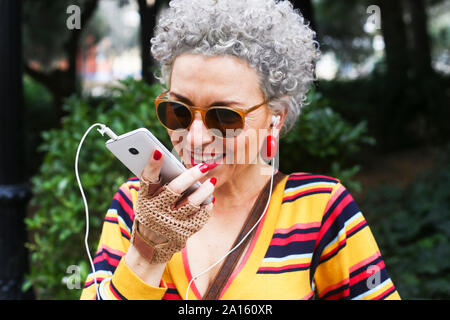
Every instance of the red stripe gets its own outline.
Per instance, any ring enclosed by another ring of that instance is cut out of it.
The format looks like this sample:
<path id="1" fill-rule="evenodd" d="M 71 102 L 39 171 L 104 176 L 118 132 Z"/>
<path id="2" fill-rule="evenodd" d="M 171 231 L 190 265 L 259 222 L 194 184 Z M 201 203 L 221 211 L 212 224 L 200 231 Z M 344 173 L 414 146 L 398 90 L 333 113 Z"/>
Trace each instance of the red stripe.
<path id="1" fill-rule="evenodd" d="M 322 261 L 328 258 L 328 257 L 332 255 L 337 251 L 343 246 L 346 244 L 346 238 L 344 238 L 338 243 L 337 247 L 333 249 L 333 250 L 326 254 L 322 256 L 321 255 L 320 261 Z"/>
<path id="2" fill-rule="evenodd" d="M 105 221 L 111 222 L 118 223 L 118 218 L 116 217 L 105 217 Z"/>
<path id="3" fill-rule="evenodd" d="M 187 255 L 187 251 L 186 246 L 183 250 L 182 248 L 182 258 L 185 271 L 185 274 L 189 283 L 192 279 L 192 275 L 190 269 Z M 202 297 L 196 286 L 196 285 L 194 280 L 191 284 L 190 288 L 194 293 L 197 298 L 197 299 L 201 300 L 203 298 Z"/>
<path id="4" fill-rule="evenodd" d="M 123 198 L 120 194 L 120 193 L 117 192 L 114 196 L 113 199 L 117 200 L 120 204 L 121 206 L 130 217 L 132 220 L 134 216 L 134 212 L 133 210 Z"/>
<path id="5" fill-rule="evenodd" d="M 286 245 L 292 242 L 315 240 L 317 237 L 317 233 L 319 232 L 311 232 L 313 233 L 303 234 L 294 234 L 286 238 L 273 238 L 270 243 L 270 245 L 280 245 L 278 246 Z"/>
<path id="6" fill-rule="evenodd" d="M 127 232 L 129 231 L 121 227 L 120 228 L 121 232 L 128 236 L 128 238 L 131 238 L 131 236 L 129 232 Z"/>
<path id="7" fill-rule="evenodd" d="M 101 248 L 111 253 L 119 256 L 122 256 L 126 253 L 122 251 L 117 249 L 112 248 L 104 244 L 103 243 Z"/>
<path id="8" fill-rule="evenodd" d="M 114 289 L 111 284 L 111 280 L 109 283 L 109 288 L 110 290 L 116 298 L 116 299 L 121 300 L 123 300 L 119 294 L 118 296 L 118 294 Z"/>
<path id="9" fill-rule="evenodd" d="M 395 290 L 395 286 L 392 284 L 391 283 L 391 287 L 387 289 L 387 290 L 380 294 L 372 298 L 372 300 L 378 300 L 382 298 L 382 297 L 387 295 Z"/>
<path id="10" fill-rule="evenodd" d="M 312 297 L 314 296 L 314 292 L 312 291 L 305 296 L 300 299 L 301 300 L 308 300 Z"/>
<path id="11" fill-rule="evenodd" d="M 325 298 L 327 300 L 336 300 L 344 298 L 348 296 L 349 296 L 350 290 L 351 289 L 347 288 L 343 291 L 335 294 Z"/>
<path id="12" fill-rule="evenodd" d="M 336 207 L 327 219 L 320 230 L 318 238 L 318 242 L 317 240 L 314 248 L 315 250 L 320 242 L 320 240 L 323 236 L 328 230 L 333 223 L 336 218 L 349 203 L 353 201 L 353 199 L 350 194 L 347 194 Z"/>
<path id="13" fill-rule="evenodd" d="M 177 293 L 170 293 L 167 290 L 162 299 L 165 300 L 182 300 L 181 296 Z M 177 290 L 175 285 L 172 283 L 165 283 L 165 285 L 168 289 L 172 289 Z M 161 284 L 160 286 L 162 287 Z"/>
<path id="14" fill-rule="evenodd" d="M 299 223 L 292 226 L 288 228 L 284 228 L 276 229 L 274 232 L 274 234 L 286 234 L 294 230 L 301 229 L 308 229 L 313 228 L 320 227 L 321 222 L 312 222 L 310 223 Z"/>
<path id="15" fill-rule="evenodd" d="M 349 279 L 347 278 L 333 285 L 327 286 L 329 287 L 324 288 L 320 294 L 320 297 L 322 297 L 327 294 L 327 293 L 340 287 L 344 286 L 349 283 Z"/>
<path id="16" fill-rule="evenodd" d="M 306 179 L 321 178 L 329 179 L 333 180 L 337 182 L 337 180 L 333 178 L 327 176 L 321 175 L 302 175 L 300 176 L 290 176 L 288 180 L 302 180 Z"/>
<path id="17" fill-rule="evenodd" d="M 352 233 L 355 230 L 365 224 L 366 224 L 366 221 L 364 220 L 362 221 L 356 225 L 346 232 L 347 235 Z"/>
<path id="18" fill-rule="evenodd" d="M 289 196 L 283 198 L 283 201 L 288 200 L 290 200 L 297 197 L 310 193 L 317 191 L 324 191 L 331 192 L 332 190 L 332 188 L 317 188 L 313 189 L 309 189 L 298 193 L 293 195 Z"/>
<path id="19" fill-rule="evenodd" d="M 104 251 L 105 251 L 121 257 L 125 254 L 121 251 L 116 249 L 113 249 L 103 244 L 101 249 L 99 250 L 103 251 L 101 255 L 98 256 L 93 259 L 94 264 L 105 260 L 111 265 L 117 267 L 120 261 L 120 259 L 118 259 L 111 257 L 105 252 Z"/>
<path id="20" fill-rule="evenodd" d="M 287 265 L 279 267 L 262 267 L 257 271 L 279 271 L 289 269 L 302 268 L 307 267 L 311 264 L 309 263 L 305 263 L 301 264 L 295 264 Z"/>
<path id="21" fill-rule="evenodd" d="M 368 278 L 369 276 L 373 275 L 373 273 L 369 273 L 368 270 L 364 271 L 366 272 L 362 272 L 350 278 L 350 286 L 358 282 Z M 374 265 L 369 265 L 367 269 L 371 268 L 376 266 L 379 269 L 377 270 L 381 270 L 385 268 L 385 265 L 383 261 L 381 260 L 378 264 Z"/>
<path id="22" fill-rule="evenodd" d="M 161 298 L 164 300 L 182 300 L 181 296 L 179 294 L 169 293 L 165 293 L 163 297 Z"/>
<path id="23" fill-rule="evenodd" d="M 381 255 L 379 251 L 378 250 L 375 254 L 366 259 L 365 259 L 362 261 L 349 268 L 349 273 L 351 273 L 356 270 L 365 265 L 367 265 L 371 262 L 378 258 Z"/>
<path id="24" fill-rule="evenodd" d="M 109 265 L 117 267 L 119 263 L 119 260 L 117 260 L 106 255 L 107 254 L 102 254 L 102 255 L 97 257 L 93 260 L 94 264 L 101 262 L 105 260 L 106 260 Z"/>
<path id="25" fill-rule="evenodd" d="M 84 286 L 87 287 L 95 283 L 95 279 L 90 280 L 92 281 L 86 282 Z M 99 283 L 101 282 L 106 278 L 103 278 L 97 277 L 97 284 L 101 284 Z"/>

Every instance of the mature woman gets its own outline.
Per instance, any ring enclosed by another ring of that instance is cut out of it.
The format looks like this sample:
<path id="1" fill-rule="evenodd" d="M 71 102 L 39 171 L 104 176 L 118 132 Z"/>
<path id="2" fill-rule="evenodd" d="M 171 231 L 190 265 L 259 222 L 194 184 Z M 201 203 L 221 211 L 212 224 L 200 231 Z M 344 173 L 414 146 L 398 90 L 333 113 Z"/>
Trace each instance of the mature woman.
<path id="1" fill-rule="evenodd" d="M 384 299 L 399 298 L 368 226 L 351 196 L 336 178 L 306 173 L 280 174 L 272 164 L 276 152 L 278 132 L 286 133 L 298 118 L 308 88 L 314 78 L 314 63 L 319 54 L 313 32 L 288 1 L 260 0 L 173 0 L 161 16 L 152 41 L 152 54 L 161 64 L 161 82 L 169 88 L 155 100 L 156 111 L 163 126 L 167 128 L 173 144 L 188 170 L 167 184 L 161 184 L 160 170 L 165 158 L 159 150 L 155 150 L 140 178 L 131 178 L 120 187 L 106 216 L 97 254 L 94 260 L 95 272 L 89 275 L 82 294 L 83 299 Z M 202 183 L 194 193 L 185 193 L 196 182 Z"/>

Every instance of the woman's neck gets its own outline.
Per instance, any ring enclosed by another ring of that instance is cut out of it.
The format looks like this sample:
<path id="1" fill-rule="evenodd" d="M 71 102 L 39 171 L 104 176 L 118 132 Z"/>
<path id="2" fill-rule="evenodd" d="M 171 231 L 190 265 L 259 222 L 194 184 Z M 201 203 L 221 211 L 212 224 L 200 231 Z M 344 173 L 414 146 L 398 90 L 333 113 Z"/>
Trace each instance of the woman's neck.
<path id="1" fill-rule="evenodd" d="M 271 172 L 271 167 L 265 164 L 254 164 L 242 169 L 237 167 L 230 178 L 226 182 L 222 184 L 215 190 L 214 195 L 216 199 L 214 214 L 219 215 L 225 215 L 231 218 L 231 216 L 236 215 L 242 216 L 243 211 L 249 213 L 258 196 L 271 177 L 266 173 Z"/>

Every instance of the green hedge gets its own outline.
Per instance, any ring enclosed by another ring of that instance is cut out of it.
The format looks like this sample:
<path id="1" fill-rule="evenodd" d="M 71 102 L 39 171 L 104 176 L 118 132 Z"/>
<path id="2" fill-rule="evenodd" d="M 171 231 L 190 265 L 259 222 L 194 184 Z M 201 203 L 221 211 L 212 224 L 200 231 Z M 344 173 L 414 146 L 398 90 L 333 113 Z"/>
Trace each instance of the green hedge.
<path id="1" fill-rule="evenodd" d="M 47 299 L 78 299 L 82 289 L 68 289 L 67 283 L 74 285 L 74 273 L 67 272 L 69 266 L 77 266 L 80 271 L 81 288 L 89 270 L 88 260 L 84 247 L 85 217 L 83 204 L 74 173 L 74 165 L 75 153 L 79 142 L 86 129 L 95 122 L 105 123 L 114 131 L 119 134 L 141 127 L 148 127 L 168 148 L 170 144 L 167 133 L 157 120 L 154 111 L 153 99 L 163 90 L 159 85 L 149 86 L 140 81 L 126 80 L 117 87 L 111 88 L 108 95 L 95 101 L 73 97 L 67 100 L 65 107 L 71 114 L 62 120 L 61 128 L 42 133 L 43 142 L 39 150 L 45 153 L 44 160 L 37 175 L 32 178 L 32 186 L 34 194 L 31 205 L 32 211 L 25 221 L 32 240 L 27 245 L 31 253 L 31 269 L 24 287 L 34 286 L 38 298 Z M 283 139 L 280 147 L 281 159 L 281 168 L 284 172 L 301 171 L 314 171 L 335 176 L 351 187 L 357 188 L 358 184 L 352 178 L 358 167 L 350 161 L 361 145 L 374 142 L 366 134 L 365 122 L 355 126 L 350 125 L 329 107 L 329 102 L 314 91 L 310 96 L 310 105 L 305 108 L 302 119 L 290 134 Z M 120 185 L 132 175 L 104 146 L 105 139 L 93 130 L 86 139 L 80 155 L 79 171 L 90 209 L 90 234 L 89 241 L 92 255 L 98 242 L 102 221 L 114 194 Z"/>
<path id="2" fill-rule="evenodd" d="M 407 299 L 450 299 L 450 159 L 450 145 L 440 152 L 436 167 L 423 174 L 407 188 L 401 189 L 394 187 L 383 186 L 368 192 L 367 199 L 363 200 L 360 204 L 372 229 L 383 256 L 389 272 L 402 298 Z"/>

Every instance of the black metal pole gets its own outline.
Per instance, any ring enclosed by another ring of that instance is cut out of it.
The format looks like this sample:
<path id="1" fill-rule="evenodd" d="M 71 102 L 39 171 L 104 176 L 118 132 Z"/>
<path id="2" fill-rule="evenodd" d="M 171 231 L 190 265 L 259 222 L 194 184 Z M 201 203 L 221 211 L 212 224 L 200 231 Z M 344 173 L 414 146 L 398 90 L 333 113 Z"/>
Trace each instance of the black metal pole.
<path id="1" fill-rule="evenodd" d="M 24 245 L 26 240 L 26 231 L 24 223 L 26 212 L 27 203 L 31 195 L 27 182 L 24 149 L 25 134 L 23 124 L 23 111 L 21 23 L 21 0 L 0 0 L 0 299 L 31 299 L 32 295 L 22 292 L 22 287 L 24 275 L 27 271 L 27 252 Z"/>

